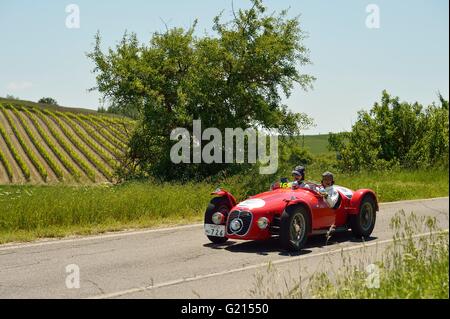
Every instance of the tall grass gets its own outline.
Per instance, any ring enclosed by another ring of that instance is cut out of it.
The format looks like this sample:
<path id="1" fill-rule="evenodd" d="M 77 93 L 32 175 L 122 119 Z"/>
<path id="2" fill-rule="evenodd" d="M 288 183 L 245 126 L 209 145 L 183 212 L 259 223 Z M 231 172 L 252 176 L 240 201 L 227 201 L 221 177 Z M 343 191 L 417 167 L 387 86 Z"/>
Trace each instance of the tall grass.
<path id="1" fill-rule="evenodd" d="M 449 253 L 448 230 L 442 232 L 437 226 L 435 218 L 422 216 L 418 217 L 414 213 L 406 214 L 402 210 L 392 218 L 391 227 L 393 234 L 392 242 L 381 254 L 375 262 L 370 258 L 363 257 L 369 252 L 362 251 L 355 255 L 348 255 L 344 253 L 339 254 L 338 267 L 330 258 L 323 261 L 322 268 L 328 268 L 328 271 L 316 270 L 311 277 L 305 268 L 300 273 L 300 277 L 289 278 L 271 265 L 264 271 L 256 274 L 253 286 L 249 291 L 250 296 L 260 298 L 299 298 L 352 299 L 389 299 L 449 298 Z M 372 265 L 376 271 L 369 274 L 367 270 L 367 265 Z"/>
<path id="2" fill-rule="evenodd" d="M 379 270 L 379 286 L 372 287 L 367 284 L 367 273 L 362 267 L 348 265 L 334 278 L 330 278 L 321 272 L 312 279 L 311 291 L 312 295 L 319 298 L 385 299 L 389 298 L 402 299 L 409 298 L 413 299 L 426 298 L 449 298 L 449 251 L 448 232 L 439 232 L 434 219 L 430 217 L 418 218 L 415 214 L 407 215 L 402 211 L 392 219 L 391 226 L 394 232 L 394 242 L 386 251 L 377 263 Z M 426 237 L 415 238 L 416 233 L 430 233 Z"/>
<path id="3" fill-rule="evenodd" d="M 0 242 L 20 239 L 25 240 L 45 236 L 59 236 L 72 233 L 88 233 L 109 230 L 123 229 L 129 227 L 147 227 L 165 224 L 172 224 L 185 223 L 202 220 L 205 206 L 210 200 L 211 185 L 202 184 L 190 184 L 182 185 L 139 183 L 132 183 L 116 186 L 105 185 L 84 187 L 56 186 L 0 186 Z"/>

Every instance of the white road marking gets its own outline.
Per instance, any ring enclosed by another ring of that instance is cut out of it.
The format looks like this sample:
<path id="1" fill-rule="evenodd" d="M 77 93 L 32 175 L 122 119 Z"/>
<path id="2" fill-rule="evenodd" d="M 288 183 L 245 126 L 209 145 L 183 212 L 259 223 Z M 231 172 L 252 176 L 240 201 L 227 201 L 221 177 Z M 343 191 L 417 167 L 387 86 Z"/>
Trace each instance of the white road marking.
<path id="1" fill-rule="evenodd" d="M 416 199 L 400 201 L 387 202 L 383 202 L 379 203 L 379 206 L 386 206 L 392 204 L 397 204 L 406 203 L 404 204 L 419 202 L 424 202 L 438 200 L 445 199 L 449 199 L 449 197 L 434 197 L 436 198 L 420 199 Z"/>
<path id="2" fill-rule="evenodd" d="M 34 241 L 30 243 L 14 243 L 4 244 L 0 245 L 0 251 L 4 251 L 8 250 L 26 248 L 37 247 L 56 244 L 72 243 L 82 241 L 97 240 L 122 237 L 145 234 L 151 233 L 187 229 L 201 227 L 203 227 L 203 223 L 195 224 L 162 228 L 127 231 L 120 231 L 107 234 L 94 235 L 90 236 L 83 237 L 56 239 L 46 239 L 38 241 Z M 405 204 L 417 202 L 422 202 L 445 199 L 449 199 L 449 197 L 437 197 L 439 198 L 420 199 L 390 202 L 379 203 L 379 206 L 383 206 L 393 204 Z"/>
<path id="3" fill-rule="evenodd" d="M 102 299 L 115 298 L 134 293 L 142 292 L 184 283 L 191 282 L 213 277 L 221 276 L 238 272 L 255 269 L 267 266 L 270 264 L 275 265 L 284 264 L 304 259 L 323 256 L 328 254 L 332 254 L 350 251 L 360 249 L 377 245 L 381 245 L 393 242 L 393 238 L 384 240 L 361 244 L 348 247 L 344 247 L 337 249 L 314 254 L 303 255 L 294 257 L 285 258 L 269 262 L 266 262 L 229 270 L 204 275 L 200 275 L 192 277 L 173 280 L 150 286 L 144 287 L 139 287 L 112 293 L 105 294 L 89 297 L 86 299 Z M 412 238 L 416 238 L 428 236 L 432 234 L 449 234 L 449 229 L 444 230 L 432 233 L 430 232 L 413 235 Z"/>
<path id="4" fill-rule="evenodd" d="M 131 231 L 126 231 L 116 232 L 108 234 L 98 235 L 94 235 L 86 237 L 80 237 L 65 239 L 57 239 L 33 242 L 32 243 L 14 244 L 8 244 L 0 245 L 0 251 L 16 249 L 25 248 L 44 246 L 48 245 L 57 244 L 71 243 L 75 242 L 93 240 L 97 240 L 121 237 L 151 233 L 178 230 L 188 229 L 200 227 L 203 227 L 203 223 L 199 224 L 194 224 L 162 228 Z"/>

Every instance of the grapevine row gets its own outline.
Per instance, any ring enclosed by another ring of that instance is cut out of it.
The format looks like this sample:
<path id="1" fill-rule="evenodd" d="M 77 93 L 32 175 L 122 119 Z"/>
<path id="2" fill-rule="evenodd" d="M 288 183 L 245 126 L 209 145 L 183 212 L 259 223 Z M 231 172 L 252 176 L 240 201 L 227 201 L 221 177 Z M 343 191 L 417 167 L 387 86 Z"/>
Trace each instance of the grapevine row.
<path id="1" fill-rule="evenodd" d="M 110 167 L 114 168 L 116 165 L 116 163 L 107 152 L 103 151 L 105 150 L 91 138 L 82 130 L 77 125 L 74 120 L 73 120 L 64 113 L 60 112 L 62 113 L 58 113 L 66 122 L 78 136 L 81 140 L 91 147 L 97 155 L 101 157 Z"/>
<path id="2" fill-rule="evenodd" d="M 44 181 L 47 181 L 48 175 L 47 171 L 37 158 L 32 150 L 28 146 L 18 130 L 15 123 L 4 107 L 0 104 L 0 108 L 3 114 L 7 120 L 14 134 L 22 148 Z M 32 142 L 34 143 L 33 139 Z"/>
<path id="3" fill-rule="evenodd" d="M 10 105 L 11 109 L 19 120 L 26 132 L 29 137 L 38 150 L 38 151 L 48 164 L 55 174 L 58 179 L 61 180 L 63 179 L 63 172 L 59 165 L 58 165 L 43 146 L 38 140 L 34 133 L 26 121 L 25 117 L 17 110 L 14 106 Z"/>
<path id="4" fill-rule="evenodd" d="M 54 113 L 48 110 L 44 110 L 44 113 L 48 114 L 58 125 L 67 137 L 86 157 L 108 180 L 112 180 L 113 174 L 110 170 L 106 168 L 104 164 L 98 160 L 96 156 L 84 145 L 80 141 L 67 127 Z M 85 167 L 93 172 L 88 166 Z"/>
<path id="5" fill-rule="evenodd" d="M 23 175 L 27 181 L 30 181 L 31 174 L 28 166 L 25 162 L 23 158 L 22 158 L 13 144 L 9 136 L 6 132 L 3 127 L 0 126 L 0 134 L 3 138 L 14 159 L 20 168 L 23 174 Z"/>
<path id="6" fill-rule="evenodd" d="M 86 132 L 101 145 L 102 145 L 112 154 L 116 157 L 120 157 L 120 152 L 115 145 L 114 145 L 109 142 L 94 129 L 88 124 L 75 114 L 67 113 L 66 113 L 68 116 L 77 121 Z"/>
<path id="7" fill-rule="evenodd" d="M 24 108 L 22 110 L 26 113 L 44 140 L 56 156 L 62 163 L 63 165 L 75 179 L 78 182 L 81 174 L 77 167 L 75 167 L 67 157 L 63 154 L 59 148 L 53 141 L 47 133 L 42 127 L 35 115 L 31 113 L 28 109 Z M 49 128 L 49 123 L 44 122 L 47 126 L 52 134 L 61 146 L 60 140 L 60 136 L 57 136 L 59 132 L 54 132 Z"/>
<path id="8" fill-rule="evenodd" d="M 11 182 L 13 177 L 13 172 L 10 164 L 5 155 L 0 148 L 0 161 L 3 165 L 4 166 L 8 177 Z"/>
<path id="9" fill-rule="evenodd" d="M 128 140 L 125 133 L 121 130 L 116 127 L 117 126 L 125 125 L 125 123 L 124 122 L 113 118 L 102 116 L 96 115 L 98 116 L 88 115 L 93 121 L 98 122 L 101 126 L 102 128 L 111 130 L 112 133 L 120 140 L 124 143 Z"/>
<path id="10" fill-rule="evenodd" d="M 73 148 L 63 137 L 55 127 L 55 124 L 50 121 L 39 109 L 35 109 L 35 112 L 42 120 L 47 126 L 51 133 L 62 147 L 77 165 L 81 167 L 81 168 L 85 173 L 91 181 L 95 182 L 95 173 L 89 166 L 83 158 L 81 158 Z M 78 173 L 75 177 L 76 178 L 82 174 Z"/>
<path id="11" fill-rule="evenodd" d="M 100 125 L 97 124 L 91 117 L 81 114 L 80 113 L 79 117 L 84 120 L 88 121 L 92 125 L 98 129 L 102 131 L 106 138 L 112 142 L 114 144 L 121 150 L 126 150 L 126 144 L 125 144 L 119 139 L 114 136 L 106 129 Z"/>

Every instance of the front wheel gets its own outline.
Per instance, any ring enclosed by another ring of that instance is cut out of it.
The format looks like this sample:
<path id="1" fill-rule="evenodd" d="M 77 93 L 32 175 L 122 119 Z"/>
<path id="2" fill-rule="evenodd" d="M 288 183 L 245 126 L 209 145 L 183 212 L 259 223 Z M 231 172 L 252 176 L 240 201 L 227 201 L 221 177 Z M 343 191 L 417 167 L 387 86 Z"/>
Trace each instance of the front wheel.
<path id="1" fill-rule="evenodd" d="M 374 228 L 376 220 L 376 204 L 374 199 L 370 196 L 365 196 L 361 202 L 358 214 L 350 217 L 350 224 L 353 235 L 358 238 L 366 238 L 370 236 Z"/>
<path id="2" fill-rule="evenodd" d="M 311 221 L 310 216 L 306 208 L 302 206 L 291 206 L 286 208 L 281 217 L 280 230 L 280 241 L 283 248 L 289 251 L 300 251 L 304 246 L 306 242 L 308 233 L 311 227 Z"/>
<path id="3" fill-rule="evenodd" d="M 207 224 L 213 224 L 212 217 L 212 215 L 216 212 L 220 212 L 224 214 L 226 220 L 228 213 L 230 209 L 229 207 L 228 200 L 224 198 L 220 197 L 217 197 L 212 199 L 207 208 L 205 212 L 204 219 L 204 223 Z M 225 237 L 221 237 L 211 236 L 207 235 L 207 238 L 212 242 L 216 244 L 220 244 L 224 243 L 229 239 Z"/>

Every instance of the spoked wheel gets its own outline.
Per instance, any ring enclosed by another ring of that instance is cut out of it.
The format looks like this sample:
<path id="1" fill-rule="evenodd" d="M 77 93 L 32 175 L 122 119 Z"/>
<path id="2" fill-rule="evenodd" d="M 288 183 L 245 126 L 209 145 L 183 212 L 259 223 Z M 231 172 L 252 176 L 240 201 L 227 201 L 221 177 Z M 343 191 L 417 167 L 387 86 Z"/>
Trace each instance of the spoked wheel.
<path id="1" fill-rule="evenodd" d="M 204 218 L 204 223 L 207 224 L 213 224 L 212 217 L 213 214 L 217 212 L 221 212 L 225 217 L 225 221 L 227 217 L 230 209 L 228 206 L 228 201 L 224 198 L 216 197 L 218 198 L 213 198 L 209 204 L 207 209 L 206 210 Z M 212 242 L 218 244 L 224 243 L 229 239 L 225 237 L 208 236 L 207 234 L 207 238 Z"/>
<path id="2" fill-rule="evenodd" d="M 291 227 L 291 235 L 290 233 L 291 240 L 295 246 L 299 246 L 301 239 L 304 238 L 306 229 L 305 230 L 306 224 L 306 222 L 303 215 L 299 214 L 297 214 L 292 218 Z"/>
<path id="3" fill-rule="evenodd" d="M 281 218 L 280 240 L 282 247 L 289 251 L 297 251 L 301 250 L 304 246 L 306 242 L 308 233 L 310 229 L 311 222 L 310 217 L 305 207 L 301 206 L 295 206 L 293 207 L 288 207 L 283 213 Z"/>
<path id="4" fill-rule="evenodd" d="M 354 235 L 359 238 L 366 238 L 370 236 L 374 228 L 376 220 L 376 203 L 372 197 L 366 196 L 362 201 L 360 205 L 359 214 L 351 216 L 350 224 Z"/>

